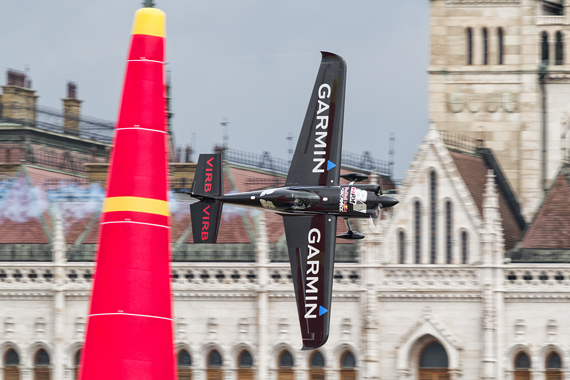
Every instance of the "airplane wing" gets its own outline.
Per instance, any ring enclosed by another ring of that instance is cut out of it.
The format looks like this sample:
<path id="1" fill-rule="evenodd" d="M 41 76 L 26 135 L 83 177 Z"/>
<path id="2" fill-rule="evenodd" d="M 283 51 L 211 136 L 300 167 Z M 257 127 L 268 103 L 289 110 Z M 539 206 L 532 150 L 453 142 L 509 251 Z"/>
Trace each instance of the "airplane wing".
<path id="1" fill-rule="evenodd" d="M 324 215 L 316 215 L 312 216 L 283 216 L 295 293 L 303 342 L 303 350 L 315 349 L 321 346 L 327 341 L 329 333 L 333 278 L 335 245 L 337 220 L 336 216 Z"/>
<path id="2" fill-rule="evenodd" d="M 322 60 L 294 155 L 285 186 L 337 186 L 339 182 L 345 96 L 346 64 L 343 58 L 332 53 L 322 52 Z"/>

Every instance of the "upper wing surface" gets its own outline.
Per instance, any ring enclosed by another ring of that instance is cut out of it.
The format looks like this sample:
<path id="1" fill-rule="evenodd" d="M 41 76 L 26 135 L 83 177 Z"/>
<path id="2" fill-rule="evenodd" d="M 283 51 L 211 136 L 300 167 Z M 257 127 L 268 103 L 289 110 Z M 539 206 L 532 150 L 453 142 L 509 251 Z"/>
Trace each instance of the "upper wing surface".
<path id="1" fill-rule="evenodd" d="M 307 111 L 286 182 L 285 186 L 336 186 L 339 182 L 345 95 L 346 71 L 346 64 L 343 58 L 332 53 L 322 52 L 322 59 Z"/>
<path id="2" fill-rule="evenodd" d="M 315 215 L 313 216 L 283 216 L 292 275 L 303 342 L 303 349 L 314 349 L 320 347 L 327 341 L 329 333 L 332 292 L 337 216 L 325 215 Z"/>

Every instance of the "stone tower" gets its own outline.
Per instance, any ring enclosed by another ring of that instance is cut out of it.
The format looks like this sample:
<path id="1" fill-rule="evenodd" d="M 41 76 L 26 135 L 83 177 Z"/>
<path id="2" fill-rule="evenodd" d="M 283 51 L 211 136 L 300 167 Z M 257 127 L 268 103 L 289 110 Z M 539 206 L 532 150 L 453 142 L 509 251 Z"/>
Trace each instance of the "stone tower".
<path id="1" fill-rule="evenodd" d="M 563 161 L 568 158 L 568 128 L 570 124 L 570 56 L 567 37 L 570 33 L 570 0 L 431 0 L 430 27 L 430 102 L 429 113 L 444 137 L 453 138 L 444 132 L 455 133 L 482 140 L 484 145 L 492 149 L 521 205 L 523 214 L 528 222 Z"/>

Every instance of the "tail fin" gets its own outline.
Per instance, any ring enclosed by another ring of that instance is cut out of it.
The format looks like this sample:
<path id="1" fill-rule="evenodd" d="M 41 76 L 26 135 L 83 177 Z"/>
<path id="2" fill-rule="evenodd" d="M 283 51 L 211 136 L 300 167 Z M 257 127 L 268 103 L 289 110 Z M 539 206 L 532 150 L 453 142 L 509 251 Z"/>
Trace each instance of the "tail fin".
<path id="1" fill-rule="evenodd" d="M 200 154 L 192 187 L 192 196 L 214 198 L 223 195 L 222 155 L 219 153 L 214 154 Z"/>
<path id="2" fill-rule="evenodd" d="M 190 205 L 193 239 L 194 243 L 216 243 L 223 203 L 215 198 L 223 195 L 222 155 L 219 153 L 214 154 L 200 154 L 191 191 L 191 196 L 199 199 L 202 201 Z"/>
<path id="3" fill-rule="evenodd" d="M 223 205 L 222 201 L 216 200 L 205 199 L 200 202 L 196 203 L 190 205 L 191 218 L 193 237 L 193 243 L 216 243 L 217 239 L 220 218 Z"/>

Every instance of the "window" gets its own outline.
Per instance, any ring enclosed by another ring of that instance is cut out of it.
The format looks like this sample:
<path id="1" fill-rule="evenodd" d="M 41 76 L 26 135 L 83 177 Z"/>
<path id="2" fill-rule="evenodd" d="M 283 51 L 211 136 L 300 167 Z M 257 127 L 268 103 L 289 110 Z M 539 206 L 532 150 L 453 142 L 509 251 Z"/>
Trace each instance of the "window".
<path id="1" fill-rule="evenodd" d="M 466 29 L 467 47 L 467 65 L 472 65 L 473 63 L 473 42 L 472 31 L 471 27 Z"/>
<path id="2" fill-rule="evenodd" d="M 503 30 L 500 26 L 497 30 L 498 46 L 498 64 L 500 65 L 504 64 L 503 56 L 504 54 L 504 35 Z"/>
<path id="3" fill-rule="evenodd" d="M 20 378 L 19 364 L 20 364 L 19 356 L 14 349 L 10 349 L 5 355 L 4 360 L 4 380 L 19 380 Z"/>
<path id="4" fill-rule="evenodd" d="M 450 201 L 447 201 L 446 204 L 446 260 L 447 264 L 452 264 L 452 206 Z"/>
<path id="5" fill-rule="evenodd" d="M 79 377 L 80 364 L 81 356 L 81 349 L 77 351 L 74 357 L 74 379 L 77 380 Z"/>
<path id="6" fill-rule="evenodd" d="M 546 31 L 543 31 L 541 37 L 542 35 L 541 50 L 541 62 L 546 65 L 550 64 L 549 63 L 549 50 L 548 39 L 548 35 Z"/>
<path id="7" fill-rule="evenodd" d="M 468 262 L 468 237 L 467 232 L 463 231 L 461 235 L 461 240 L 462 258 L 462 262 L 463 264 L 467 264 Z"/>
<path id="8" fill-rule="evenodd" d="M 325 365 L 325 360 L 321 352 L 317 351 L 311 356 L 310 363 L 309 380 L 326 380 L 324 369 Z"/>
<path id="9" fill-rule="evenodd" d="M 35 366 L 34 371 L 34 380 L 50 380 L 51 376 L 50 375 L 50 359 L 48 353 L 43 349 L 41 349 L 36 353 L 34 362 Z"/>
<path id="10" fill-rule="evenodd" d="M 436 175 L 435 171 L 431 171 L 430 176 L 430 263 L 435 265 L 436 259 L 436 241 L 437 237 L 436 235 L 437 231 L 436 208 L 436 184 Z"/>
<path id="11" fill-rule="evenodd" d="M 546 363 L 546 380 L 562 380 L 562 373 L 561 371 L 562 367 L 561 358 L 556 352 L 552 352 L 547 358 Z"/>
<path id="12" fill-rule="evenodd" d="M 514 365 L 515 369 L 514 376 L 514 380 L 530 380 L 530 371 L 531 365 L 530 360 L 527 354 L 523 352 L 521 352 L 516 356 Z"/>
<path id="13" fill-rule="evenodd" d="M 223 380 L 223 375 L 222 368 L 223 362 L 222 358 L 220 354 L 216 349 L 210 352 L 208 359 L 207 380 Z"/>
<path id="14" fill-rule="evenodd" d="M 444 347 L 438 341 L 433 341 L 426 346 L 420 356 L 419 369 L 419 378 L 423 380 L 449 380 L 448 365 L 448 357 Z"/>
<path id="15" fill-rule="evenodd" d="M 253 359 L 249 351 L 245 350 L 239 355 L 238 364 L 239 365 L 238 372 L 238 380 L 254 380 L 253 368 Z"/>
<path id="16" fill-rule="evenodd" d="M 294 373 L 293 369 L 294 365 L 294 360 L 290 352 L 285 350 L 280 354 L 279 359 L 278 380 L 294 380 Z"/>
<path id="17" fill-rule="evenodd" d="M 341 365 L 340 380 L 356 380 L 356 361 L 354 356 L 351 351 L 347 351 L 341 355 Z"/>
<path id="18" fill-rule="evenodd" d="M 416 264 L 419 264 L 421 259 L 421 212 L 420 205 L 419 201 L 415 201 L 415 237 L 414 241 L 415 245 L 415 260 Z"/>
<path id="19" fill-rule="evenodd" d="M 558 65 L 563 65 L 563 45 L 562 34 L 559 30 L 556 34 L 555 55 L 555 64 Z"/>
<path id="20" fill-rule="evenodd" d="M 400 231 L 399 234 L 399 263 L 401 264 L 405 264 L 405 235 L 403 231 Z"/>
<path id="21" fill-rule="evenodd" d="M 488 33 L 487 28 L 483 28 L 482 30 L 483 42 L 483 63 L 484 65 L 488 65 Z"/>
<path id="22" fill-rule="evenodd" d="M 177 358 L 178 380 L 192 380 L 192 361 L 189 352 L 185 350 L 181 350 L 178 354 Z"/>

